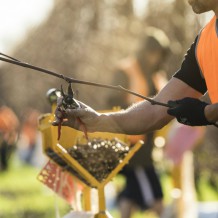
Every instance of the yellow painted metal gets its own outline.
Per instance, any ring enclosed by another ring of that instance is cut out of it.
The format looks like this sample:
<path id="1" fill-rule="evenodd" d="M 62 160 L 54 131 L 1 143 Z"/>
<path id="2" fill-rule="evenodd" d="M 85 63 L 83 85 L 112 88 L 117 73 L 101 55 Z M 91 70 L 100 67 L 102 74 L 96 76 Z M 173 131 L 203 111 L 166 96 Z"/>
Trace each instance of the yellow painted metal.
<path id="1" fill-rule="evenodd" d="M 106 211 L 105 195 L 104 191 L 104 187 L 98 187 L 98 195 L 99 209 L 99 214 L 102 214 L 100 215 L 105 214 L 100 212 L 105 211 Z"/>
<path id="2" fill-rule="evenodd" d="M 86 186 L 83 190 L 83 197 L 82 199 L 83 205 L 82 205 L 85 211 L 91 211 L 91 188 L 88 186 Z"/>
<path id="3" fill-rule="evenodd" d="M 84 183 L 88 186 L 85 190 L 84 195 L 84 210 L 89 211 L 91 208 L 90 189 L 95 187 L 98 191 L 99 203 L 99 213 L 95 214 L 95 218 L 107 218 L 111 217 L 106 210 L 105 202 L 104 189 L 105 185 L 123 168 L 123 166 L 127 164 L 130 159 L 134 154 L 142 145 L 142 141 L 140 141 L 130 148 L 128 153 L 124 158 L 107 177 L 107 178 L 100 182 L 92 175 L 75 159 L 68 153 L 67 149 L 75 145 L 80 144 L 87 143 L 83 132 L 67 127 L 62 127 L 61 137 L 59 141 L 57 141 L 58 133 L 57 127 L 52 126 L 52 122 L 54 119 L 54 106 L 52 109 L 52 113 L 43 115 L 39 119 L 39 129 L 42 134 L 43 149 L 44 153 L 48 155 L 51 159 L 55 159 L 60 166 L 66 169 L 74 176 L 80 179 Z M 88 133 L 89 139 L 99 138 L 103 139 L 108 140 L 116 138 L 127 144 L 128 143 L 127 135 L 123 134 L 119 134 L 103 132 L 97 132 L 95 133 Z M 49 156 L 49 152 L 52 152 L 53 156 Z"/>

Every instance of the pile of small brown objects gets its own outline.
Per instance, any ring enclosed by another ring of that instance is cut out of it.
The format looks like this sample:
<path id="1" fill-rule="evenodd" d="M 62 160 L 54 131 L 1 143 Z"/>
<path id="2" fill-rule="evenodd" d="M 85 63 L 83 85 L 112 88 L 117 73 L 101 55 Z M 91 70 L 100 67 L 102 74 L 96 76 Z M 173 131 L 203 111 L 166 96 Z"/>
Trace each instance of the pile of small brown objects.
<path id="1" fill-rule="evenodd" d="M 116 167 L 124 158 L 128 152 L 129 150 L 129 146 L 119 140 L 115 138 L 111 140 L 97 139 L 95 139 L 89 140 L 87 144 L 79 144 L 75 145 L 68 149 L 68 153 L 82 166 L 94 177 L 100 182 L 102 182 Z"/>

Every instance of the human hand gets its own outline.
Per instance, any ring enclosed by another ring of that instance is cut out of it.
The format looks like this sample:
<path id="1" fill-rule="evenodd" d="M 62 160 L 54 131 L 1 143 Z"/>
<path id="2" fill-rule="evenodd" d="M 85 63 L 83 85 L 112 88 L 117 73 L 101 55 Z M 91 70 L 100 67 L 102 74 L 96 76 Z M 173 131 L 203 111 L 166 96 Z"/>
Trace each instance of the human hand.
<path id="1" fill-rule="evenodd" d="M 204 110 L 205 108 L 208 104 L 205 102 L 203 102 L 198 99 L 187 97 L 186 98 L 179 100 L 173 101 L 169 101 L 168 104 L 172 106 L 167 111 L 169 115 L 176 117 L 177 121 L 183 124 L 191 126 L 198 126 L 211 125 L 212 123 L 207 120 L 205 116 Z"/>
<path id="2" fill-rule="evenodd" d="M 61 111 L 60 106 L 61 105 L 57 104 L 57 108 L 55 112 L 55 121 L 53 121 L 52 125 L 57 126 L 59 126 L 61 123 L 62 126 L 66 126 L 82 131 L 95 132 L 95 124 L 97 123 L 99 115 L 99 113 L 95 111 L 95 110 L 81 102 L 77 101 L 79 103 L 80 107 L 73 109 L 67 109 L 63 111 Z M 62 101 L 61 100 L 61 99 L 57 101 L 58 102 Z"/>

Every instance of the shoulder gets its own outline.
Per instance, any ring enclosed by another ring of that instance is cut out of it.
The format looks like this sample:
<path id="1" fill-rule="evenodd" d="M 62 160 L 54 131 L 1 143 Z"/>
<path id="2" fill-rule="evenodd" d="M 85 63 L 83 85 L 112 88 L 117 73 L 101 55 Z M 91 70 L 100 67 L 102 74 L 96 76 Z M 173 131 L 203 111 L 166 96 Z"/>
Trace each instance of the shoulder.
<path id="1" fill-rule="evenodd" d="M 200 34 L 197 36 L 185 55 L 181 67 L 173 76 L 181 80 L 199 92 L 203 94 L 207 91 L 205 90 L 207 90 L 205 81 L 203 77 L 196 58 L 196 49 Z"/>

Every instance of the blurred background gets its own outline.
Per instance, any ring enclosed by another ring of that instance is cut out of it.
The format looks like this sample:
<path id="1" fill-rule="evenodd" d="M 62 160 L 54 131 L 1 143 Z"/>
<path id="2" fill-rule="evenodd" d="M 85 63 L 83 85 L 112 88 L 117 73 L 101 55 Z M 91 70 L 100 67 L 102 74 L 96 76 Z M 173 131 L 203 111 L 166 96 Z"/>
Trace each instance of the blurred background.
<path id="1" fill-rule="evenodd" d="M 143 37 L 147 27 L 151 26 L 159 28 L 165 32 L 170 40 L 170 55 L 161 68 L 167 73 L 168 80 L 179 68 L 185 53 L 205 23 L 211 18 L 212 14 L 195 15 L 192 11 L 186 0 L 122 0 L 118 1 L 112 0 L 63 0 L 21 0 L 17 1 L 11 0 L 2 0 L 0 10 L 0 52 L 7 54 L 25 62 L 60 73 L 73 78 L 95 82 L 114 85 L 113 75 L 118 61 L 136 50 L 139 39 Z M 5 167 L 2 163 L 0 175 L 0 218 L 15 217 L 30 218 L 41 217 L 55 217 L 54 210 L 54 199 L 52 193 L 44 189 L 43 185 L 36 180 L 36 176 L 45 161 L 43 155 L 34 159 L 35 154 L 30 144 L 36 144 L 36 140 L 40 140 L 38 136 L 36 122 L 38 115 L 50 112 L 51 108 L 46 98 L 46 92 L 51 88 L 59 88 L 66 85 L 63 80 L 28 69 L 0 62 L 0 108 L 7 107 L 6 114 L 14 119 L 7 122 L 14 128 L 4 127 L 14 135 L 7 138 L 8 146 L 12 146 L 7 158 L 8 162 Z M 193 158 L 195 185 L 198 202 L 218 202 L 218 164 L 217 129 L 213 127 L 206 127 L 202 139 L 194 149 Z M 107 89 L 74 84 L 72 85 L 78 99 L 98 110 L 108 109 L 108 100 L 113 93 Z M 169 204 L 169 185 L 171 176 L 169 172 L 168 163 L 164 164 L 167 168 L 160 167 L 160 162 L 165 161 L 157 154 L 157 164 L 163 176 L 164 189 L 168 197 L 166 200 Z M 60 209 L 67 213 L 70 207 L 60 200 Z M 22 136 L 27 128 L 29 135 L 29 141 L 26 145 Z M 0 128 L 4 129 L 3 123 L 0 119 Z M 1 133 L 1 143 L 4 138 Z M 44 200 L 46 203 L 38 204 Z"/>

